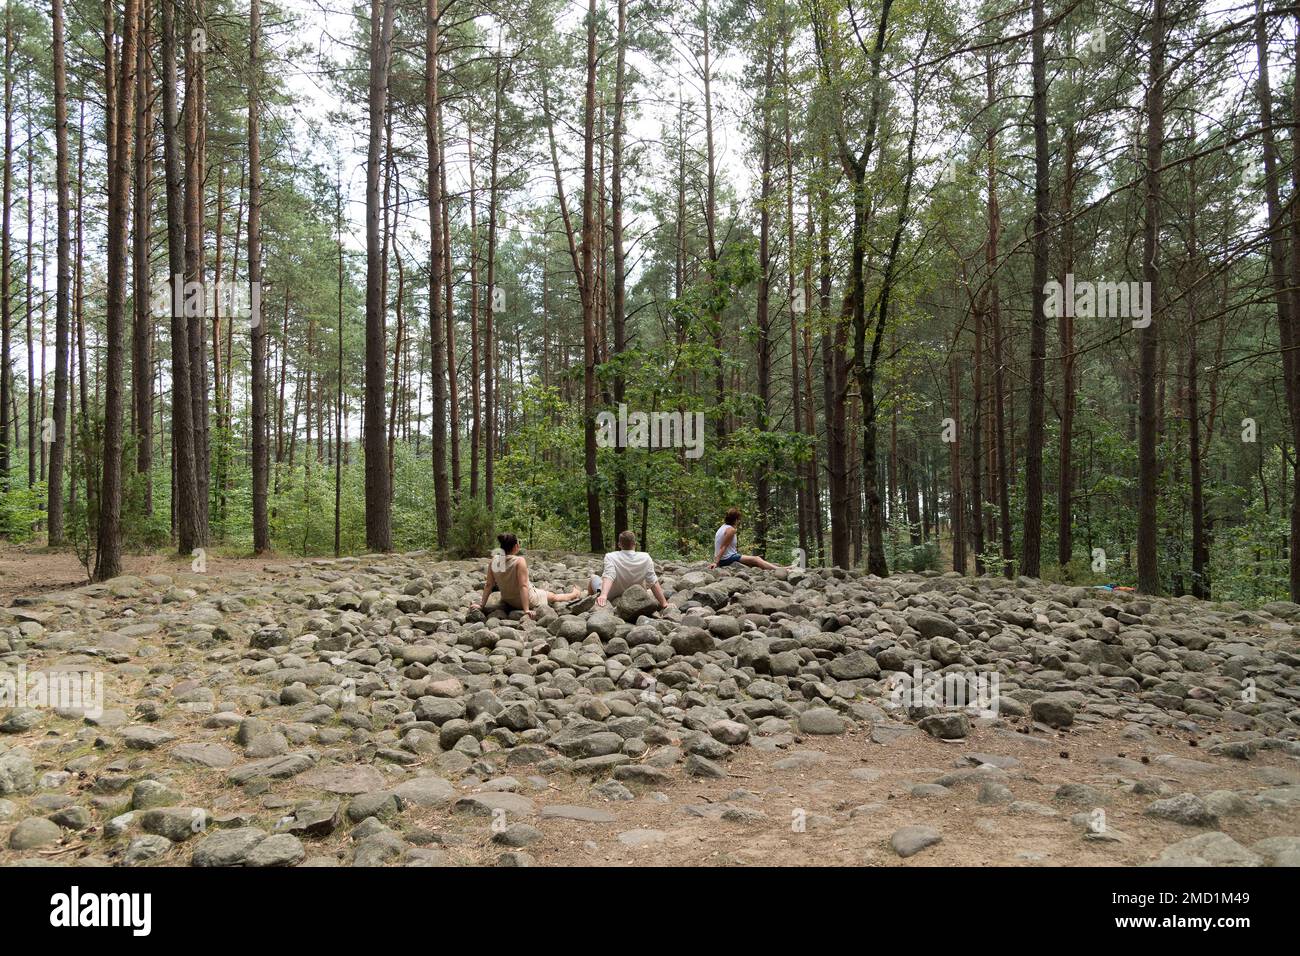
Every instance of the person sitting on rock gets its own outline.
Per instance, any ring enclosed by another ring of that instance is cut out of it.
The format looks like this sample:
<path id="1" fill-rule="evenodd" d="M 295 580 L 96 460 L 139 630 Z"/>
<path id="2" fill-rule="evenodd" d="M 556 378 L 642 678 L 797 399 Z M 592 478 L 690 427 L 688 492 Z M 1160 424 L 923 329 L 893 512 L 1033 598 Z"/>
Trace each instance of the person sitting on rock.
<path id="1" fill-rule="evenodd" d="M 624 530 L 619 535 L 617 541 L 620 550 L 605 554 L 602 574 L 599 578 L 593 575 L 589 582 L 589 593 L 596 594 L 596 605 L 603 608 L 610 599 L 617 598 L 631 585 L 642 585 L 650 590 L 659 603 L 661 610 L 667 608 L 668 604 L 655 573 L 653 560 L 648 553 L 636 550 L 636 536 L 630 531 Z"/>
<path id="2" fill-rule="evenodd" d="M 741 519 L 741 510 L 733 506 L 726 513 L 724 522 L 715 534 L 715 560 L 709 565 L 709 569 L 725 567 L 735 563 L 766 570 L 775 570 L 777 566 L 758 556 L 742 555 L 737 548 L 738 531 Z"/>
<path id="3" fill-rule="evenodd" d="M 549 592 L 530 583 L 527 562 L 520 552 L 520 546 L 516 535 L 507 532 L 497 536 L 502 552 L 493 555 L 486 572 L 486 581 L 481 601 L 471 604 L 471 610 L 482 609 L 495 589 L 500 591 L 502 604 L 509 609 L 523 611 L 529 618 L 535 618 L 539 609 L 551 603 L 561 603 L 573 600 L 581 596 L 581 590 L 577 588 L 570 592 L 563 593 Z"/>

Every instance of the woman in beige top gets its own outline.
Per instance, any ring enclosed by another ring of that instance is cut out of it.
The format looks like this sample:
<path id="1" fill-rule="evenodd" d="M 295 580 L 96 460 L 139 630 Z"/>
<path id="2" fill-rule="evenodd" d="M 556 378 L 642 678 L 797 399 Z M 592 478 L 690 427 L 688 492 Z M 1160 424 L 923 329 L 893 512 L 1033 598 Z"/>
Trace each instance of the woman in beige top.
<path id="1" fill-rule="evenodd" d="M 579 589 L 564 593 L 550 592 L 530 584 L 526 559 L 519 553 L 520 547 L 516 536 L 512 533 L 505 533 L 497 536 L 502 552 L 493 556 L 487 569 L 485 586 L 481 601 L 472 605 L 471 610 L 481 608 L 495 589 L 500 591 L 503 605 L 512 610 L 521 610 L 531 617 L 536 617 L 537 609 L 553 602 L 559 603 L 576 599 L 582 595 Z"/>

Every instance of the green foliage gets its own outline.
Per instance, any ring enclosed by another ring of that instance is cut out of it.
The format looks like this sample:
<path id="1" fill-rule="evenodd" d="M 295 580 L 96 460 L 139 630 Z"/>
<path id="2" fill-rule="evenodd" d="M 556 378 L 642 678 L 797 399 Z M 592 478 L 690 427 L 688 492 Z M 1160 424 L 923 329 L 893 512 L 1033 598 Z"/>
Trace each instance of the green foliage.
<path id="1" fill-rule="evenodd" d="M 33 536 L 33 529 L 41 519 L 43 513 L 42 509 L 46 494 L 45 484 L 40 482 L 30 487 L 11 482 L 7 491 L 0 487 L 0 535 L 10 540 L 22 542 L 30 540 Z"/>
<path id="2" fill-rule="evenodd" d="M 493 546 L 494 522 L 491 514 L 480 500 L 466 498 L 454 511 L 448 551 L 453 558 L 471 558 L 485 556 L 490 553 Z"/>
<path id="3" fill-rule="evenodd" d="M 915 573 L 942 570 L 940 550 L 937 541 L 931 540 L 914 545 L 909 542 L 895 548 L 886 547 L 887 557 L 890 569 Z"/>

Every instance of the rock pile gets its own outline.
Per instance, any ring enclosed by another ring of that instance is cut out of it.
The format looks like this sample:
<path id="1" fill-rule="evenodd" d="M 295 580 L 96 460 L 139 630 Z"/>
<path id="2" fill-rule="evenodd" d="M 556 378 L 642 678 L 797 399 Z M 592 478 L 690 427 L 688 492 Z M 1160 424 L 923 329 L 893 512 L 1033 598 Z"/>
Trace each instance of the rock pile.
<path id="1" fill-rule="evenodd" d="M 327 864 L 446 864 L 449 847 L 402 827 L 412 807 L 490 818 L 502 863 L 525 864 L 547 818 L 580 819 L 593 808 L 537 805 L 530 795 L 555 774 L 586 779 L 609 801 L 653 793 L 684 777 L 723 779 L 739 747 L 782 752 L 801 740 L 853 731 L 879 743 L 918 733 L 959 742 L 976 727 L 1005 726 L 1048 734 L 1119 720 L 1135 737 L 1177 728 L 1203 733 L 1209 754 L 1244 761 L 1265 750 L 1300 757 L 1300 605 L 1277 603 L 1253 611 L 1186 600 L 1153 600 L 1025 580 L 906 574 L 884 579 L 836 570 L 734 571 L 667 563 L 661 570 L 671 607 L 659 616 L 655 598 L 636 586 L 602 609 L 590 599 L 540 611 L 536 620 L 495 608 L 466 612 L 482 585 L 480 565 L 409 554 L 287 564 L 265 573 L 127 577 L 0 608 L 0 673 L 93 671 L 104 679 L 103 708 L 35 703 L 0 711 L 0 860 L 141 864 L 164 857 L 198 866 Z M 1147 814 L 1207 828 L 1233 807 L 1231 795 L 1213 801 L 1190 793 L 1154 799 Z M 530 556 L 534 582 L 562 591 L 597 568 L 589 556 Z M 991 691 L 972 708 L 904 693 L 917 679 Z M 891 845 L 904 858 L 939 843 L 939 832 L 920 825 L 894 834 Z M 1016 805 L 996 772 L 981 780 L 980 803 Z M 1300 787 L 1282 780 L 1262 800 L 1295 807 Z M 1202 841 L 1185 854 L 1231 858 L 1222 842 Z M 51 852 L 80 842 L 78 855 Z"/>

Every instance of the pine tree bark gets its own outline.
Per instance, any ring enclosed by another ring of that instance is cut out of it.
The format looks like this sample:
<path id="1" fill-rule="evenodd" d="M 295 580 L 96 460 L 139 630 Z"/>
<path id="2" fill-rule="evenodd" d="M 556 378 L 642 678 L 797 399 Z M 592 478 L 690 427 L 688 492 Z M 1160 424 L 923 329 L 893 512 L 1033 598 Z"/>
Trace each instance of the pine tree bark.
<path id="1" fill-rule="evenodd" d="M 425 73 L 425 114 L 430 223 L 429 318 L 431 359 L 431 452 L 435 491 L 436 543 L 441 550 L 447 547 L 451 521 L 450 499 L 447 468 L 447 422 L 446 418 L 448 350 L 445 324 L 449 318 L 444 309 L 443 291 L 445 258 L 443 212 L 441 122 L 439 95 L 439 0 L 426 0 Z"/>
<path id="2" fill-rule="evenodd" d="M 1288 273 L 1282 204 L 1280 198 L 1278 149 L 1275 136 L 1267 34 L 1264 4 L 1257 2 L 1254 29 L 1258 73 L 1256 94 L 1259 106 L 1265 181 L 1265 200 L 1268 217 L 1269 270 L 1276 302 L 1285 396 L 1289 414 L 1292 445 L 1299 449 L 1300 429 L 1300 357 L 1297 353 L 1296 311 L 1300 306 L 1300 291 L 1291 290 L 1293 275 Z M 1300 507 L 1300 493 L 1291 495 L 1289 565 L 1289 588 L 1291 600 L 1300 600 Z M 1300 276 L 1300 251 L 1292 242 L 1292 272 Z M 1294 473 L 1296 480 L 1295 491 L 1300 491 L 1300 467 Z"/>
<path id="3" fill-rule="evenodd" d="M 194 0 L 185 43 L 185 76 L 186 82 L 183 117 L 185 158 L 184 206 L 185 212 L 185 297 L 205 287 L 204 260 L 205 213 L 206 87 L 204 52 L 207 46 L 204 0 Z M 200 538 L 206 542 L 209 536 L 209 442 L 206 355 L 206 306 L 187 316 L 191 418 L 194 440 L 196 522 Z"/>
<path id="4" fill-rule="evenodd" d="M 66 38 L 63 0 L 52 0 L 53 71 L 55 110 L 57 219 L 56 230 L 57 262 L 55 320 L 54 440 L 50 447 L 47 493 L 47 541 L 52 548 L 64 544 L 63 474 L 68 422 L 70 306 L 71 286 L 71 261 L 69 157 L 67 102 Z"/>
<path id="5" fill-rule="evenodd" d="M 624 239 L 623 205 L 624 135 L 626 89 L 627 0 L 617 0 L 617 26 L 611 184 L 613 263 L 613 326 L 615 355 L 620 357 L 626 348 L 626 280 L 627 266 Z M 618 465 L 616 469 L 614 496 L 614 534 L 628 529 L 628 492 L 626 448 L 620 444 L 616 450 Z M 615 404 L 623 404 L 625 397 L 626 382 L 620 364 L 613 382 L 613 397 Z"/>
<path id="6" fill-rule="evenodd" d="M 584 354 L 584 464 L 590 549 L 594 554 L 603 551 L 604 547 L 597 469 L 596 416 L 597 392 L 596 367 L 596 311 L 595 232 L 596 228 L 594 151 L 595 135 L 597 56 L 597 0 L 589 0 L 587 18 L 587 49 L 584 138 L 584 178 L 581 270 Z"/>
<path id="7" fill-rule="evenodd" d="M 35 348 L 33 329 L 33 298 L 32 275 L 34 230 L 33 199 L 34 147 L 35 139 L 32 128 L 31 73 L 29 64 L 26 80 L 26 135 L 27 139 L 26 162 L 26 240 L 24 260 L 25 264 L 25 340 L 27 363 L 26 391 L 27 395 L 27 486 L 30 490 L 36 484 L 37 462 L 37 429 L 39 425 L 36 413 Z"/>
<path id="8" fill-rule="evenodd" d="M 1032 304 L 1030 345 L 1029 404 L 1026 434 L 1025 483 L 1025 508 L 1023 522 L 1022 573 L 1030 577 L 1038 577 L 1041 569 L 1041 535 L 1043 500 L 1043 466 L 1046 342 L 1046 286 L 1048 279 L 1049 154 L 1048 149 L 1044 0 L 1032 0 L 1032 96 L 1034 151 L 1034 210 L 1032 230 Z"/>
<path id="9" fill-rule="evenodd" d="M 249 199 L 247 233 L 248 277 L 253 300 L 258 304 L 250 318 L 251 351 L 250 386 L 252 409 L 253 550 L 256 555 L 264 553 L 271 548 L 268 512 L 269 454 L 269 436 L 267 418 L 266 346 L 267 332 L 260 305 L 261 269 L 261 198 L 262 182 L 260 156 L 260 82 L 261 0 L 250 0 L 250 79 L 248 125 Z"/>
<path id="10" fill-rule="evenodd" d="M 152 462 L 152 329 L 150 268 L 152 153 L 152 90 L 150 64 L 151 27 L 152 19 L 150 7 L 146 3 L 141 6 L 140 35 L 137 57 L 136 143 L 133 267 L 132 392 L 135 415 L 136 457 L 135 472 L 143 477 L 143 511 L 147 516 L 153 513 Z"/>
<path id="11" fill-rule="evenodd" d="M 383 257 L 380 218 L 384 211 L 380 202 L 381 148 L 385 126 L 389 64 L 395 15 L 395 0 L 371 0 L 369 89 L 368 94 L 369 137 L 367 160 L 366 208 L 367 262 L 366 308 L 365 429 L 365 516 L 367 549 L 377 553 L 392 550 L 390 476 L 387 468 L 385 442 L 385 304 L 383 298 Z"/>
<path id="12" fill-rule="evenodd" d="M 1158 338 L 1154 319 L 1159 295 L 1159 212 L 1164 126 L 1163 90 L 1165 82 L 1164 49 L 1165 43 L 1164 0 L 1153 0 L 1147 98 L 1147 122 L 1144 177 L 1143 278 L 1147 284 L 1146 301 L 1148 323 L 1139 331 L 1139 392 L 1137 588 L 1144 593 L 1157 594 L 1161 591 L 1157 554 L 1157 441 L 1159 425 L 1156 392 Z"/>
<path id="13" fill-rule="evenodd" d="M 1188 455 L 1191 498 L 1190 505 L 1191 535 L 1191 592 L 1196 598 L 1208 600 L 1211 592 L 1208 574 L 1209 555 L 1205 529 L 1204 502 L 1204 462 L 1201 437 L 1199 382 L 1199 332 L 1198 287 L 1201 267 L 1197 223 L 1199 197 L 1196 160 L 1188 162 L 1187 253 L 1191 283 L 1187 293 L 1188 310 L 1187 357 L 1187 411 L 1189 442 Z M 1190 119 L 1190 142 L 1196 143 L 1196 117 Z"/>
<path id="14" fill-rule="evenodd" d="M 494 98 L 493 129 L 489 165 L 489 216 L 487 254 L 486 297 L 483 311 L 484 419 L 484 503 L 490 513 L 495 507 L 495 479 L 494 472 L 496 453 L 497 411 L 497 350 L 494 325 L 496 308 L 496 258 L 499 228 L 499 205 L 500 186 L 498 170 L 501 141 L 503 85 L 501 57 L 498 50 L 494 79 Z"/>
<path id="15" fill-rule="evenodd" d="M 771 390 L 770 293 L 772 281 L 770 245 L 772 182 L 771 104 L 774 75 L 774 53 L 772 41 L 768 40 L 765 51 L 761 110 L 760 151 L 759 241 L 758 260 L 759 270 L 756 309 L 756 361 L 758 401 L 756 427 L 760 433 L 768 431 Z M 755 544 L 760 553 L 766 554 L 770 489 L 767 462 L 760 462 L 754 476 L 757 511 L 755 523 Z"/>
<path id="16" fill-rule="evenodd" d="M 108 166 L 107 281 L 105 321 L 106 367 L 103 445 L 103 475 L 100 485 L 100 508 L 94 580 L 102 582 L 118 575 L 121 570 L 122 447 L 123 439 L 123 343 L 127 263 L 126 252 L 129 240 L 130 180 L 134 126 L 127 120 L 135 102 L 138 0 L 126 0 L 123 19 L 121 59 L 114 90 L 116 121 Z"/>
<path id="17" fill-rule="evenodd" d="M 10 444 L 12 375 L 10 360 L 11 338 L 11 273 L 12 265 L 11 242 L 12 166 L 10 159 L 13 155 L 13 71 L 12 67 L 14 44 L 13 7 L 5 4 L 4 118 L 3 211 L 0 215 L 0 290 L 4 290 L 0 297 L 0 491 L 7 491 L 10 487 L 11 448 Z M 15 438 L 17 434 L 16 420 L 12 425 Z"/>

